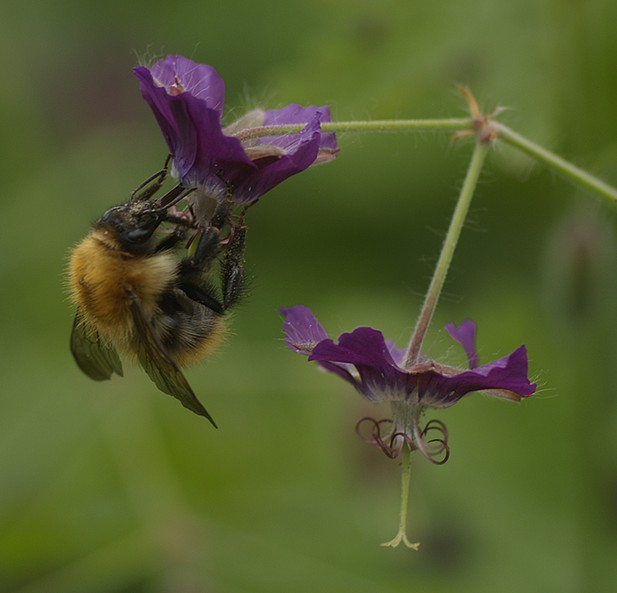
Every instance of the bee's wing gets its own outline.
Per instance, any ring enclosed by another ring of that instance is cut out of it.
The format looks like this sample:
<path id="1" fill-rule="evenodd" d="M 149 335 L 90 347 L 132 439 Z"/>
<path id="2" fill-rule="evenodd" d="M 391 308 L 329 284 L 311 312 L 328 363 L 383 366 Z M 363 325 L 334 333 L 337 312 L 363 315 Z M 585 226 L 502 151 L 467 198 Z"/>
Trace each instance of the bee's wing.
<path id="1" fill-rule="evenodd" d="M 70 343 L 71 351 L 77 364 L 82 371 L 92 379 L 97 381 L 108 380 L 114 372 L 121 376 L 123 375 L 122 365 L 115 348 L 101 337 L 95 329 L 84 323 L 81 314 L 78 312 L 75 318 L 71 334 Z"/>
<path id="2" fill-rule="evenodd" d="M 182 405 L 193 412 L 206 418 L 217 428 L 216 423 L 198 399 L 181 371 L 159 340 L 145 314 L 139 300 L 135 294 L 131 292 L 131 310 L 137 333 L 136 350 L 139 362 L 151 379 L 160 390 L 178 399 Z"/>

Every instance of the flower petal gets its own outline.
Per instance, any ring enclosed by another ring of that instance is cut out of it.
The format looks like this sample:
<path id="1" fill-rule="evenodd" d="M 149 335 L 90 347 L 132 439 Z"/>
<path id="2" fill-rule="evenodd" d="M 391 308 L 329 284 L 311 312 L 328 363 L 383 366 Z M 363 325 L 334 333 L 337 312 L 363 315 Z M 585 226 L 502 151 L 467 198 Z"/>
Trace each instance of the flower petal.
<path id="1" fill-rule="evenodd" d="M 480 367 L 451 376 L 444 374 L 438 364 L 432 362 L 432 368 L 424 370 L 415 367 L 412 372 L 418 376 L 418 387 L 420 400 L 423 405 L 431 407 L 447 407 L 455 403 L 468 393 L 476 391 L 486 391 L 486 394 L 503 398 L 506 391 L 515 394 L 506 398 L 511 399 L 520 399 L 532 395 L 535 391 L 537 385 L 530 383 L 527 375 L 528 369 L 527 355 L 525 346 L 521 346 L 509 355 Z"/>
<path id="2" fill-rule="evenodd" d="M 222 114 L 224 105 L 225 83 L 213 67 L 203 64 L 198 64 L 180 55 L 170 55 L 154 64 L 150 69 L 153 79 L 159 86 L 163 86 L 169 95 L 176 95 L 186 91 L 201 101 L 205 102 L 206 106 L 217 111 Z"/>
<path id="3" fill-rule="evenodd" d="M 467 320 L 462 322 L 458 328 L 451 322 L 445 325 L 445 329 L 448 331 L 449 335 L 463 347 L 467 356 L 470 368 L 473 369 L 477 367 L 479 363 L 479 358 L 476 349 L 476 326 L 474 322 L 470 320 Z"/>
<path id="4" fill-rule="evenodd" d="M 142 96 L 150 106 L 162 131 L 170 152 L 174 157 L 174 161 L 179 161 L 177 169 L 183 172 L 190 169 L 195 159 L 197 145 L 196 140 L 196 131 L 190 120 L 183 99 L 170 100 L 170 96 L 165 88 L 156 83 L 149 69 L 141 66 L 134 68 L 134 74 L 139 80 Z"/>
<path id="5" fill-rule="evenodd" d="M 286 336 L 286 343 L 293 351 L 310 356 L 316 345 L 329 338 L 322 326 L 308 307 L 299 305 L 279 310 L 285 318 L 283 329 Z M 357 388 L 358 384 L 357 380 L 346 365 L 325 361 L 318 363 L 320 367 L 339 376 Z"/>
<path id="6" fill-rule="evenodd" d="M 407 352 L 406 348 L 401 349 L 396 346 L 391 340 L 385 340 L 388 351 L 394 362 L 398 367 L 402 369 L 403 367 L 405 356 Z"/>
<path id="7" fill-rule="evenodd" d="M 312 121 L 317 117 L 320 123 L 331 122 L 332 120 L 331 114 L 328 106 L 315 107 L 315 106 L 304 107 L 297 104 L 291 104 L 284 108 L 276 110 L 269 110 L 265 112 L 264 125 L 282 125 L 291 124 L 308 123 Z M 319 147 L 320 151 L 326 151 L 332 155 L 331 158 L 335 158 L 338 148 L 335 133 L 321 133 Z"/>
<path id="8" fill-rule="evenodd" d="M 338 345 L 329 339 L 320 344 L 320 348 L 312 353 L 311 360 L 328 360 L 347 363 L 356 365 L 395 368 L 397 368 L 391 356 L 382 333 L 369 327 L 360 327 L 349 333 L 345 333 L 340 336 Z"/>
<path id="9" fill-rule="evenodd" d="M 360 327 L 349 333 L 342 334 L 339 339 L 339 343 L 335 344 L 331 339 L 324 340 L 315 346 L 308 360 L 322 363 L 339 363 L 350 364 L 356 367 L 361 381 L 356 386 L 359 392 L 370 400 L 400 400 L 405 399 L 412 393 L 415 383 L 414 378 L 397 366 L 393 359 L 382 333 L 369 327 Z"/>
<path id="10" fill-rule="evenodd" d="M 229 179 L 234 188 L 234 201 L 248 203 L 256 201 L 258 198 L 289 177 L 306 169 L 316 161 L 319 151 L 319 147 L 322 135 L 320 131 L 320 115 L 316 114 L 312 120 L 299 133 L 280 136 L 260 138 L 258 143 L 251 142 L 251 149 L 255 150 L 257 146 L 274 147 L 268 151 L 271 155 L 253 161 L 256 169 L 247 174 L 235 175 L 230 175 Z M 283 154 L 274 154 L 278 151 L 272 149 L 283 149 Z"/>
<path id="11" fill-rule="evenodd" d="M 308 355 L 311 354 L 315 346 L 320 342 L 328 338 L 327 334 L 322 326 L 308 307 L 299 305 L 288 308 L 280 309 L 280 313 L 286 318 L 283 326 L 283 330 L 286 336 L 286 342 L 289 347 L 296 352 Z"/>
<path id="12" fill-rule="evenodd" d="M 226 182 L 233 176 L 244 175 L 254 170 L 255 166 L 245 153 L 239 140 L 224 135 L 221 127 L 219 105 L 222 99 L 213 107 L 208 107 L 208 101 L 198 98 L 187 91 L 170 95 L 168 88 L 160 86 L 154 78 L 151 70 L 144 67 L 136 67 L 134 71 L 139 80 L 142 94 L 152 109 L 167 142 L 181 184 L 188 188 L 207 184 L 209 190 L 226 193 Z M 194 86 L 203 97 L 207 94 L 205 89 L 195 84 Z M 169 64 L 165 64 L 166 80 L 170 77 Z"/>
<path id="13" fill-rule="evenodd" d="M 162 131 L 173 159 L 174 170 L 183 186 L 201 190 L 193 195 L 192 200 L 200 200 L 203 195 L 220 200 L 228 196 L 230 188 L 233 192 L 231 199 L 236 202 L 247 204 L 255 202 L 259 197 L 289 177 L 316 163 L 330 160 L 336 156 L 337 148 L 335 134 L 321 134 L 320 121 L 331 121 L 328 107 L 303 107 L 294 104 L 278 110 L 253 110 L 223 130 L 221 123 L 225 89 L 224 82 L 212 67 L 195 63 L 181 56 L 169 56 L 148 68 L 141 66 L 133 69 L 139 80 L 142 94 L 152 109 Z M 256 138 L 249 133 L 252 128 L 283 124 L 307 124 L 299 133 Z"/>

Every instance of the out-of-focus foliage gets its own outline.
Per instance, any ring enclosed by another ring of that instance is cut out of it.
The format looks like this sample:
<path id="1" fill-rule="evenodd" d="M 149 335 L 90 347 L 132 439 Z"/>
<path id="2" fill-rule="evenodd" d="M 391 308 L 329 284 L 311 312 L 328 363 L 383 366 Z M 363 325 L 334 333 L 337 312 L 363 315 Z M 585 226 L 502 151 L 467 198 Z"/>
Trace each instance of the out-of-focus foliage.
<path id="1" fill-rule="evenodd" d="M 471 317 L 478 323 L 480 352 L 486 362 L 525 342 L 541 390 L 519 406 L 474 396 L 440 415 L 451 432 L 452 459 L 442 468 L 414 459 L 410 530 L 422 551 L 384 550 L 377 545 L 394 534 L 398 507 L 398 466 L 358 440 L 353 428 L 368 406 L 340 382 L 318 372 L 284 347 L 277 308 L 308 304 L 334 334 L 364 324 L 377 326 L 403 346 L 412 328 L 470 153 L 470 144 L 435 134 L 341 135 L 339 160 L 286 181 L 249 212 L 248 263 L 254 277 L 251 296 L 235 315 L 226 345 L 204 365 L 188 371 L 192 385 L 219 422 L 218 432 L 158 391 L 137 368 L 122 379 L 96 385 L 78 372 L 67 349 L 72 315 L 62 285 L 67 251 L 106 207 L 124 201 L 131 189 L 164 162 L 164 142 L 130 72 L 135 62 L 166 53 L 180 53 L 215 66 L 226 81 L 230 118 L 257 103 L 276 108 L 291 102 L 331 105 L 335 119 L 463 116 L 466 108 L 453 83 L 467 83 L 485 107 L 507 105 L 502 119 L 517 130 L 616 184 L 617 3 L 558 0 L 408 2 L 403 0 L 314 2 L 67 2 L 7 0 L 0 23 L 2 200 L 0 442 L 0 590 L 26 593 L 211 592 L 413 591 L 475 593 L 610 591 L 616 582 L 617 514 L 616 239 L 617 211 L 501 145 L 490 157 L 427 345 L 440 359 L 450 347 L 441 325 Z M 451 362 L 462 362 L 462 353 L 451 349 Z"/>

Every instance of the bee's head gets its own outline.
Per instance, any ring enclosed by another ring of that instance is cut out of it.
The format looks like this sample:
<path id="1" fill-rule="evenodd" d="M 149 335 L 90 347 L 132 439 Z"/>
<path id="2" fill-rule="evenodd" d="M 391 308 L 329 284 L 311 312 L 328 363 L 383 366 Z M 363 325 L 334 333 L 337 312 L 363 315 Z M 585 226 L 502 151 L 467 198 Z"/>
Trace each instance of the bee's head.
<path id="1" fill-rule="evenodd" d="M 122 249 L 133 250 L 145 247 L 155 231 L 165 219 L 166 210 L 147 202 L 139 201 L 114 207 L 105 212 L 101 218 L 94 224 L 94 229 L 103 234 L 104 240 Z"/>

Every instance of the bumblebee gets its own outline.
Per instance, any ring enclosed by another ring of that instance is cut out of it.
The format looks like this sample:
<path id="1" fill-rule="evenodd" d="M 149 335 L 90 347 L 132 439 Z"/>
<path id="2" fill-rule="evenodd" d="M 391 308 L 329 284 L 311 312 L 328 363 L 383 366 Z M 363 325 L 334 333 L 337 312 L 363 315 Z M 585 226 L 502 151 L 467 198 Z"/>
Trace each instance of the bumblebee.
<path id="1" fill-rule="evenodd" d="M 160 390 L 175 397 L 189 410 L 206 418 L 216 427 L 216 423 L 198 399 L 180 369 L 205 358 L 217 345 L 225 332 L 225 312 L 239 300 L 244 284 L 243 257 L 245 242 L 244 210 L 234 220 L 231 201 L 227 200 L 218 205 L 207 225 L 196 224 L 189 208 L 178 214 L 174 206 L 191 192 L 179 185 L 157 200 L 152 199 L 163 184 L 167 171 L 166 167 L 137 187 L 126 204 L 110 208 L 94 224 L 90 233 L 72 251 L 69 264 L 69 291 L 76 313 L 70 340 L 71 351 L 79 368 L 92 379 L 98 381 L 110 379 L 113 374 L 124 375 L 118 352 L 137 360 Z M 190 234 L 191 255 L 180 255 Z"/>

